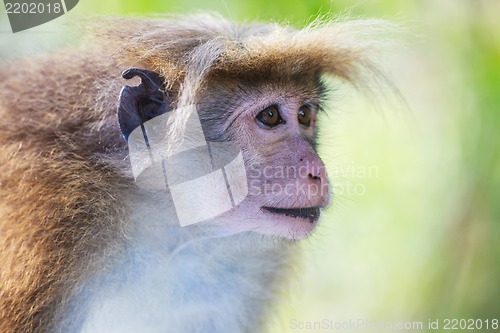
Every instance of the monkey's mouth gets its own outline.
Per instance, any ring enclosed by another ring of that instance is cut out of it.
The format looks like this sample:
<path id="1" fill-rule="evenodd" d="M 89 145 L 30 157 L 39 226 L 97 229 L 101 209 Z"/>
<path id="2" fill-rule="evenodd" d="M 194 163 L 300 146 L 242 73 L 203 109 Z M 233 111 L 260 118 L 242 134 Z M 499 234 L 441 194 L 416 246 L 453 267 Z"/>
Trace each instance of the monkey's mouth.
<path id="1" fill-rule="evenodd" d="M 318 207 L 300 208 L 285 209 L 285 208 L 262 207 L 263 209 L 275 214 L 279 214 L 297 218 L 301 218 L 309 220 L 310 224 L 316 222 L 319 218 L 320 214 L 320 210 Z"/>

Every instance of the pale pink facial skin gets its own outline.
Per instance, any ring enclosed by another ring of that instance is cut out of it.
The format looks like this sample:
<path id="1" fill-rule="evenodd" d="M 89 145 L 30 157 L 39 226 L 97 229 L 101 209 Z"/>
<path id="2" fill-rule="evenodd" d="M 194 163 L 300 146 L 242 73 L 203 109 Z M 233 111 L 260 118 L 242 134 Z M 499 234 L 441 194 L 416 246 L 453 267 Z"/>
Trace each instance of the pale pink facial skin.
<path id="1" fill-rule="evenodd" d="M 248 180 L 248 195 L 237 207 L 217 217 L 217 224 L 222 225 L 231 232 L 252 231 L 287 239 L 302 239 L 309 235 L 318 223 L 317 217 L 313 219 L 270 212 L 262 207 L 289 209 L 300 208 L 323 208 L 330 202 L 330 188 L 324 165 L 314 148 L 314 144 L 319 100 L 313 93 L 309 94 L 304 88 L 300 94 L 293 90 L 293 86 L 284 87 L 270 85 L 258 91 L 266 91 L 265 96 L 258 93 L 248 95 L 240 106 L 229 118 L 234 139 L 243 152 Z M 285 123 L 268 129 L 256 120 L 257 114 L 270 105 L 276 105 Z M 300 108 L 307 103 L 311 110 L 311 126 L 304 126 L 299 123 L 297 115 Z"/>

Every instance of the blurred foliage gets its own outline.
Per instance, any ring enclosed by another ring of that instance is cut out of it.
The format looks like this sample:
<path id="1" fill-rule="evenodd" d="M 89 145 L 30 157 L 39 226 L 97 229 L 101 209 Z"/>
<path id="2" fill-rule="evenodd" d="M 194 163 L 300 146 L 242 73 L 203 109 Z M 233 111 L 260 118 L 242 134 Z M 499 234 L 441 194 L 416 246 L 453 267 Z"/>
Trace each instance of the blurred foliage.
<path id="1" fill-rule="evenodd" d="M 435 310 L 445 315 L 449 306 L 459 314 L 475 317 L 492 317 L 500 315 L 500 243 L 500 205 L 500 108 L 500 25 L 494 13 L 500 13 L 500 7 L 497 2 L 489 1 L 465 2 L 462 28 L 446 33 L 453 42 L 449 47 L 447 57 L 455 57 L 463 80 L 463 91 L 457 92 L 456 97 L 461 102 L 462 108 L 455 111 L 460 132 L 457 142 L 462 153 L 461 166 L 463 167 L 462 178 L 457 180 L 466 184 L 462 199 L 456 205 L 460 214 L 457 214 L 445 243 L 443 255 L 450 255 L 450 260 L 441 273 L 445 282 L 443 288 L 446 293 Z M 446 299 L 452 300 L 451 304 L 446 303 Z"/>
<path id="2" fill-rule="evenodd" d="M 257 19 L 266 20 L 284 20 L 296 23 L 303 24 L 305 19 L 316 17 L 319 14 L 337 10 L 329 1 L 325 0 L 305 1 L 301 0 L 279 1 L 267 1 L 263 0 L 249 1 L 210 1 L 198 0 L 146 1 L 142 2 L 132 1 L 122 1 L 116 0 L 103 3 L 95 0 L 82 2 L 85 6 L 82 10 L 90 14 L 124 14 L 128 15 L 160 13 L 189 13 L 201 11 L 205 11 L 218 12 L 229 18 L 239 20 Z"/>
<path id="3" fill-rule="evenodd" d="M 329 106 L 330 113 L 322 118 L 321 153 L 328 165 L 335 191 L 332 207 L 325 213 L 318 231 L 312 238 L 300 244 L 305 253 L 298 280 L 293 283 L 293 303 L 284 303 L 281 317 L 271 332 L 291 332 L 290 320 L 309 321 L 328 319 L 342 321 L 361 318 L 373 321 L 422 321 L 425 329 L 428 320 L 449 318 L 500 319 L 500 20 L 500 2 L 493 0 L 457 0 L 357 1 L 302 0 L 182 1 L 82 0 L 73 14 L 126 15 L 151 15 L 155 13 L 184 13 L 196 11 L 215 11 L 235 20 L 279 20 L 302 26 L 320 15 L 334 15 L 348 11 L 353 16 L 386 18 L 410 26 L 412 31 L 402 41 L 404 46 L 395 48 L 381 57 L 385 66 L 406 99 L 411 115 L 396 103 L 381 103 L 382 112 L 376 112 L 365 97 L 344 84 L 338 87 Z M 3 17 L 0 56 L 12 56 L 71 42 L 67 34 L 49 33 L 59 29 L 51 24 L 15 38 L 5 32 L 6 26 Z"/>

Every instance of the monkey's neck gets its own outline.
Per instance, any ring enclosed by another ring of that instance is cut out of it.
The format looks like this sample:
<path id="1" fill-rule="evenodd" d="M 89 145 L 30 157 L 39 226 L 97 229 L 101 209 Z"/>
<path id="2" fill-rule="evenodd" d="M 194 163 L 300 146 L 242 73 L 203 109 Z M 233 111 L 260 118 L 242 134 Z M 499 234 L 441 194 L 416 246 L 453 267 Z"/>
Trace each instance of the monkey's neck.
<path id="1" fill-rule="evenodd" d="M 154 203 L 145 200 L 134 208 L 133 221 L 126 235 L 127 241 L 118 258 L 109 263 L 109 268 L 85 282 L 75 304 L 82 304 L 66 318 L 65 330 L 87 332 L 140 332 L 144 331 L 159 332 L 259 332 L 263 315 L 282 282 L 279 278 L 288 258 L 285 244 L 254 233 L 244 233 L 228 236 L 216 235 L 201 228 L 182 228 L 177 224 L 166 223 L 168 204 Z"/>

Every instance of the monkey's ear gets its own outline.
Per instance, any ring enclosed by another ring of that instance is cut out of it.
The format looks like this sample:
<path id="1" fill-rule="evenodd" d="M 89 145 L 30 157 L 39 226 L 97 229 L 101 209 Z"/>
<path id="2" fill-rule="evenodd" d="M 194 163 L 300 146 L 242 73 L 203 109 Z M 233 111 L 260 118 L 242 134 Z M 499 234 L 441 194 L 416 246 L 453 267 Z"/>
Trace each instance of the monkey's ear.
<path id="1" fill-rule="evenodd" d="M 132 131 L 147 121 L 162 114 L 167 112 L 169 105 L 168 96 L 165 91 L 164 80 L 160 75 L 154 72 L 146 70 L 134 68 L 126 69 L 121 76 L 127 80 L 137 76 L 141 77 L 141 84 L 137 86 L 124 86 L 121 91 L 119 100 L 118 113 L 119 126 L 123 135 L 126 140 Z"/>

